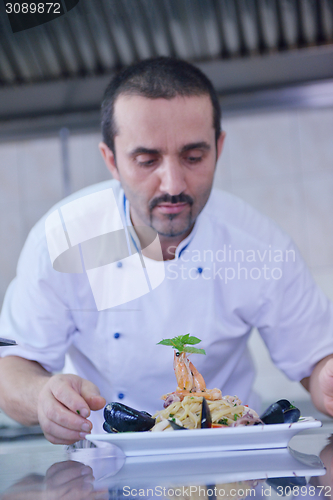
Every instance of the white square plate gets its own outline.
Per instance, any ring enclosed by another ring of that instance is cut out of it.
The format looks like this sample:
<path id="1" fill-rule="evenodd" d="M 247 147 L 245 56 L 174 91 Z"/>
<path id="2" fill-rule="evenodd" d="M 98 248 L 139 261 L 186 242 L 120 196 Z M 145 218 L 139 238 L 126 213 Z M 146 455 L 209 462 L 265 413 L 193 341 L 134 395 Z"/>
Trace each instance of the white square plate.
<path id="1" fill-rule="evenodd" d="M 149 432 L 108 433 L 87 435 L 86 439 L 92 441 L 103 441 L 119 446 L 126 456 L 137 456 L 162 455 L 180 453 L 244 450 L 252 450 L 278 448 L 285 448 L 292 437 L 296 434 L 304 430 L 317 428 L 322 426 L 321 422 L 310 417 L 304 417 L 300 421 L 290 424 L 281 424 L 246 426 L 224 428 L 184 430 L 165 432 Z"/>

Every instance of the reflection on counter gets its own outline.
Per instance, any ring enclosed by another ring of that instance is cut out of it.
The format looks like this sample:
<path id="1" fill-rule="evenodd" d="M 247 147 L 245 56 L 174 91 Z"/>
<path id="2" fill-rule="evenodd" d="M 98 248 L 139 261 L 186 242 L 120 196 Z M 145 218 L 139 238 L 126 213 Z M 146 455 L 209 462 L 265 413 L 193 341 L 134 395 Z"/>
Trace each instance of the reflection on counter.
<path id="1" fill-rule="evenodd" d="M 20 462 L 25 460 L 32 463 L 32 456 L 36 464 L 53 462 L 43 474 L 37 472 L 41 465 L 32 467 L 29 473 L 20 477 L 19 471 L 14 471 L 17 479 L 0 494 L 1 500 L 116 500 L 132 500 L 138 498 L 166 498 L 172 500 L 239 500 L 247 498 L 268 498 L 277 499 L 282 497 L 319 498 L 330 498 L 333 461 L 333 442 L 331 438 L 327 445 L 323 446 L 320 456 L 328 470 L 327 474 L 319 457 L 290 449 L 261 450 L 190 454 L 172 456 L 142 457 L 126 457 L 120 454 L 117 448 L 107 445 L 100 448 L 85 448 L 71 447 L 66 451 L 61 447 L 51 447 L 47 450 L 20 453 Z M 10 454 L 0 454 L 0 479 L 5 470 L 2 464 L 11 460 Z M 312 434 L 311 439 L 318 441 L 323 436 Z M 16 465 L 19 459 L 15 453 Z"/>
<path id="2" fill-rule="evenodd" d="M 53 464 L 48 470 L 45 476 L 35 474 L 31 474 L 23 478 L 11 487 L 0 496 L 0 500 L 76 500 L 87 500 L 108 499 L 108 489 L 94 491 L 94 478 L 92 468 L 76 461 L 66 461 Z"/>

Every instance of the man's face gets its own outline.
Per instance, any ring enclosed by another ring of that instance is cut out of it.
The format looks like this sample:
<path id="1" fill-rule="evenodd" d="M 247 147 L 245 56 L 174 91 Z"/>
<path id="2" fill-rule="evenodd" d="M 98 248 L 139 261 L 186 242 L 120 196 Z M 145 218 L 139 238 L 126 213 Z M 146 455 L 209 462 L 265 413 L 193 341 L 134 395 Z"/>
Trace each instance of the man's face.
<path id="1" fill-rule="evenodd" d="M 189 233 L 197 216 L 207 202 L 212 186 L 216 160 L 215 130 L 213 126 L 213 113 L 211 101 L 208 96 L 176 97 L 170 100 L 162 99 L 150 99 L 140 96 L 132 96 L 120 95 L 115 104 L 115 120 L 117 131 L 115 141 L 116 161 L 110 151 L 102 152 L 106 145 L 101 145 L 102 153 L 111 172 L 121 183 L 131 207 L 131 217 L 134 225 L 148 225 L 158 232 L 160 236 L 168 238 L 185 235 Z M 223 136 L 218 142 L 218 153 L 222 150 Z"/>

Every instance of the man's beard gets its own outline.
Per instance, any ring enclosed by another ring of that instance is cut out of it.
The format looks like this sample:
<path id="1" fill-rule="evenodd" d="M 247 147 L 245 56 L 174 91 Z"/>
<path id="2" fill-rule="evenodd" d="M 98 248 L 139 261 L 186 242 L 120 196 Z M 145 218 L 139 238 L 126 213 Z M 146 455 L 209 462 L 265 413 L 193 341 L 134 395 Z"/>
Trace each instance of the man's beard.
<path id="1" fill-rule="evenodd" d="M 150 221 L 150 226 L 160 235 L 166 237 L 177 237 L 182 235 L 188 231 L 191 227 L 193 225 L 192 208 L 194 201 L 190 196 L 182 193 L 181 194 L 174 196 L 167 194 L 152 200 L 149 205 Z M 164 220 L 169 220 L 168 229 L 163 229 L 156 227 L 160 224 L 154 222 L 153 210 L 156 206 L 163 203 L 175 204 L 182 203 L 186 203 L 189 205 L 190 209 L 188 214 L 187 221 L 183 221 L 182 227 L 177 227 L 177 217 L 182 214 L 167 214 L 163 215 Z"/>

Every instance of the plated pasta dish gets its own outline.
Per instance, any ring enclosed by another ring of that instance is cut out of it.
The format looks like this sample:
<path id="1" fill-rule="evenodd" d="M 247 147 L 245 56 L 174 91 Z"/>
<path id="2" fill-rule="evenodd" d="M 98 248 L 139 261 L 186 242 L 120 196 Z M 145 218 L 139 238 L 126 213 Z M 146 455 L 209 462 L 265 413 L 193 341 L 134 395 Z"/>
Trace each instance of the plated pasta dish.
<path id="1" fill-rule="evenodd" d="M 177 383 L 176 390 L 161 396 L 164 401 L 163 410 L 157 412 L 152 416 L 144 411 L 139 411 L 117 402 L 109 403 L 104 410 L 105 421 L 103 427 L 106 432 L 125 432 L 148 431 L 156 432 L 165 431 L 177 431 L 190 429 L 217 428 L 255 425 L 260 424 L 289 423 L 299 421 L 300 411 L 287 400 L 280 400 L 269 407 L 261 417 L 252 409 L 245 404 L 236 396 L 222 396 L 221 389 L 207 389 L 205 381 L 203 377 L 188 358 L 188 354 L 205 354 L 205 350 L 192 347 L 202 341 L 198 338 L 187 335 L 162 340 L 159 344 L 174 347 L 174 361 L 173 365 Z"/>

